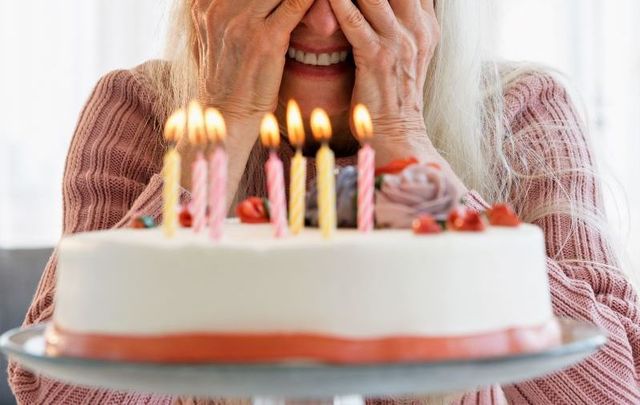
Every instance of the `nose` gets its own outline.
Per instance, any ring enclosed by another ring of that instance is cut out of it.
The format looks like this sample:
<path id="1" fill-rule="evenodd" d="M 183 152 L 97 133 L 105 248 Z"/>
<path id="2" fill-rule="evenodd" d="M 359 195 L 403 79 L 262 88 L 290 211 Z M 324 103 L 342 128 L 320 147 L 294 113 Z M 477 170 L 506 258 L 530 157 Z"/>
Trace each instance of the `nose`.
<path id="1" fill-rule="evenodd" d="M 316 0 L 302 20 L 302 25 L 306 26 L 310 32 L 321 37 L 330 37 L 336 33 L 340 28 L 339 24 L 335 16 L 328 0 Z"/>

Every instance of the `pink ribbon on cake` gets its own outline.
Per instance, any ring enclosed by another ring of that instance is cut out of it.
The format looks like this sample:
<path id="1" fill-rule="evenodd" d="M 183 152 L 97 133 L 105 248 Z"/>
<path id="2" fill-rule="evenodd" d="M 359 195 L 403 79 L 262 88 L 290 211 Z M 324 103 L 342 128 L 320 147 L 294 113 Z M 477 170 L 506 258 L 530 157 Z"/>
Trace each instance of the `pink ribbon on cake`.
<path id="1" fill-rule="evenodd" d="M 378 226 L 402 229 L 411 228 L 413 220 L 421 215 L 428 214 L 440 221 L 446 220 L 447 215 L 456 203 L 456 193 L 453 185 L 449 182 L 440 169 L 433 165 L 423 164 L 415 164 L 408 167 L 397 175 L 383 175 L 380 189 L 376 193 L 376 204 L 375 213 Z"/>

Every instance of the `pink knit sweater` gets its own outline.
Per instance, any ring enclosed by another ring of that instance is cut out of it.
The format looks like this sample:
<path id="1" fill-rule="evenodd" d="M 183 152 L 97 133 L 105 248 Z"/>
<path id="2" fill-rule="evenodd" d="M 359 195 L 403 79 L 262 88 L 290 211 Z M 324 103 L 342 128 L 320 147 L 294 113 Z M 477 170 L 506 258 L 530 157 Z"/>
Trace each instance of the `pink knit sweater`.
<path id="1" fill-rule="evenodd" d="M 533 150 L 545 159 L 531 161 L 526 165 L 515 164 L 519 170 L 532 175 L 519 191 L 514 190 L 511 202 L 524 217 L 531 217 L 544 230 L 548 257 L 547 265 L 554 310 L 557 315 L 591 322 L 608 331 L 609 343 L 585 362 L 560 373 L 515 385 L 488 388 L 465 396 L 461 404 L 497 404 L 506 397 L 511 403 L 562 404 L 588 403 L 601 404 L 640 404 L 640 313 L 636 293 L 623 274 L 614 269 L 616 260 L 596 231 L 567 214 L 537 215 L 541 207 L 571 199 L 592 207 L 593 214 L 600 215 L 601 201 L 599 184 L 590 173 L 594 169 L 590 148 L 581 130 L 542 130 L 539 125 L 557 122 L 580 122 L 562 86 L 545 74 L 529 74 L 519 78 L 505 91 L 506 119 L 515 135 L 509 142 L 508 153 L 514 157 Z M 161 210 L 161 165 L 164 148 L 160 129 L 165 118 L 153 115 L 152 104 L 155 95 L 139 69 L 111 72 L 100 80 L 82 113 L 68 155 L 63 185 L 65 234 L 126 226 L 134 213 L 146 213 L 158 217 Z M 9 364 L 10 385 L 20 403 L 108 404 L 123 403 L 172 403 L 178 400 L 170 397 L 79 388 L 34 375 L 15 364 Z M 54 252 L 45 270 L 23 324 L 28 325 L 49 320 L 53 314 L 54 286 L 57 258 Z M 248 167 L 244 179 L 249 194 L 264 194 L 264 185 L 253 181 L 256 168 Z M 469 193 L 467 204 L 481 210 L 486 205 L 476 193 Z M 551 179 L 550 172 L 559 173 L 559 179 Z M 284 149 L 284 158 L 291 156 L 291 150 Z M 386 402 L 398 399 L 368 401 Z"/>

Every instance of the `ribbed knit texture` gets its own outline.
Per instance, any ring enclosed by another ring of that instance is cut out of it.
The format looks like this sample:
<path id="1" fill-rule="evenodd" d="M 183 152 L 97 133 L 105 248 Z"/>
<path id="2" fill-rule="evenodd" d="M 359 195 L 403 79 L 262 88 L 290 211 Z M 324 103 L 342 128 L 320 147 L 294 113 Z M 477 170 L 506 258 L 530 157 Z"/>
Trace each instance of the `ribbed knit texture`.
<path id="1" fill-rule="evenodd" d="M 459 404 L 493 404 L 507 401 L 517 404 L 640 404 L 639 374 L 640 370 L 640 315 L 636 293 L 624 275 L 612 269 L 615 259 L 597 232 L 568 214 L 540 215 L 534 222 L 544 230 L 548 257 L 547 265 L 554 310 L 557 315 L 591 322 L 608 331 L 610 341 L 604 348 L 584 362 L 565 371 L 524 383 L 501 387 L 496 386 L 465 395 Z M 152 112 L 153 92 L 139 69 L 112 72 L 100 80 L 81 115 L 68 154 L 63 184 L 65 234 L 94 230 L 123 227 L 138 213 L 159 217 L 161 210 L 161 165 L 164 148 L 161 131 L 164 117 L 155 117 Z M 590 148 L 581 130 L 544 130 L 540 125 L 556 122 L 580 122 L 563 87 L 547 75 L 541 73 L 521 76 L 506 92 L 506 118 L 515 135 L 507 151 L 513 159 L 533 151 L 544 158 L 516 167 L 534 175 L 518 190 L 514 190 L 511 203 L 525 216 L 535 217 L 542 207 L 569 200 L 579 201 L 592 208 L 595 215 L 602 209 L 598 182 L 590 172 L 594 169 Z M 141 394 L 79 388 L 36 376 L 12 362 L 9 367 L 9 381 L 20 404 L 104 404 L 137 404 L 202 403 L 202 401 Z M 53 253 L 45 270 L 23 325 L 29 325 L 49 320 L 52 316 L 57 253 Z M 249 194 L 265 195 L 265 187 L 258 173 L 264 166 L 260 163 L 247 168 L 244 178 Z M 469 192 L 465 203 L 478 210 L 488 206 L 476 192 Z M 422 400 L 390 398 L 367 401 L 371 404 L 394 403 L 416 403 Z M 292 153 L 291 148 L 284 148 L 281 153 L 287 166 Z M 309 159 L 309 177 L 314 176 L 314 159 Z M 354 158 L 338 159 L 338 164 L 354 163 Z M 253 150 L 265 159 L 267 154 L 257 148 Z M 182 199 L 189 199 L 189 194 L 183 190 Z M 561 177 L 554 181 L 552 171 Z"/>

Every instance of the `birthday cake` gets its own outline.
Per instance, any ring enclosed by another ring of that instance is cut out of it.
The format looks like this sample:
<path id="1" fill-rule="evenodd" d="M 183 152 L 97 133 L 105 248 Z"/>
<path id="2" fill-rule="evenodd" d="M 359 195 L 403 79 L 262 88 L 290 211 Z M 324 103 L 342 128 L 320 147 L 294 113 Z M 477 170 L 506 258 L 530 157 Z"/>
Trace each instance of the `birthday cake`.
<path id="1" fill-rule="evenodd" d="M 287 226 L 283 187 L 282 168 L 273 152 L 267 165 L 270 198 L 250 198 L 237 205 L 237 219 L 219 220 L 223 198 L 209 198 L 209 208 L 204 201 L 206 195 L 194 184 L 194 202 L 178 214 L 170 167 L 176 168 L 175 151 L 169 151 L 166 161 L 163 224 L 157 228 L 150 217 L 134 218 L 130 228 L 83 233 L 64 238 L 60 244 L 55 309 L 46 337 L 49 354 L 125 361 L 249 363 L 305 361 L 341 364 L 363 364 L 481 358 L 531 352 L 558 344 L 561 334 L 552 313 L 542 230 L 520 222 L 508 206 L 498 204 L 483 214 L 464 208 L 438 166 L 409 159 L 373 171 L 362 166 L 342 168 L 335 176 L 327 147 L 324 163 L 318 161 L 318 181 L 307 192 L 298 193 L 292 180 L 290 208 L 304 202 L 294 198 L 307 197 L 304 209 L 291 209 Z M 269 147 L 276 145 L 277 125 L 271 117 Z M 363 188 L 363 172 L 371 176 Z M 220 190 L 220 183 L 211 185 L 208 190 Z"/>

